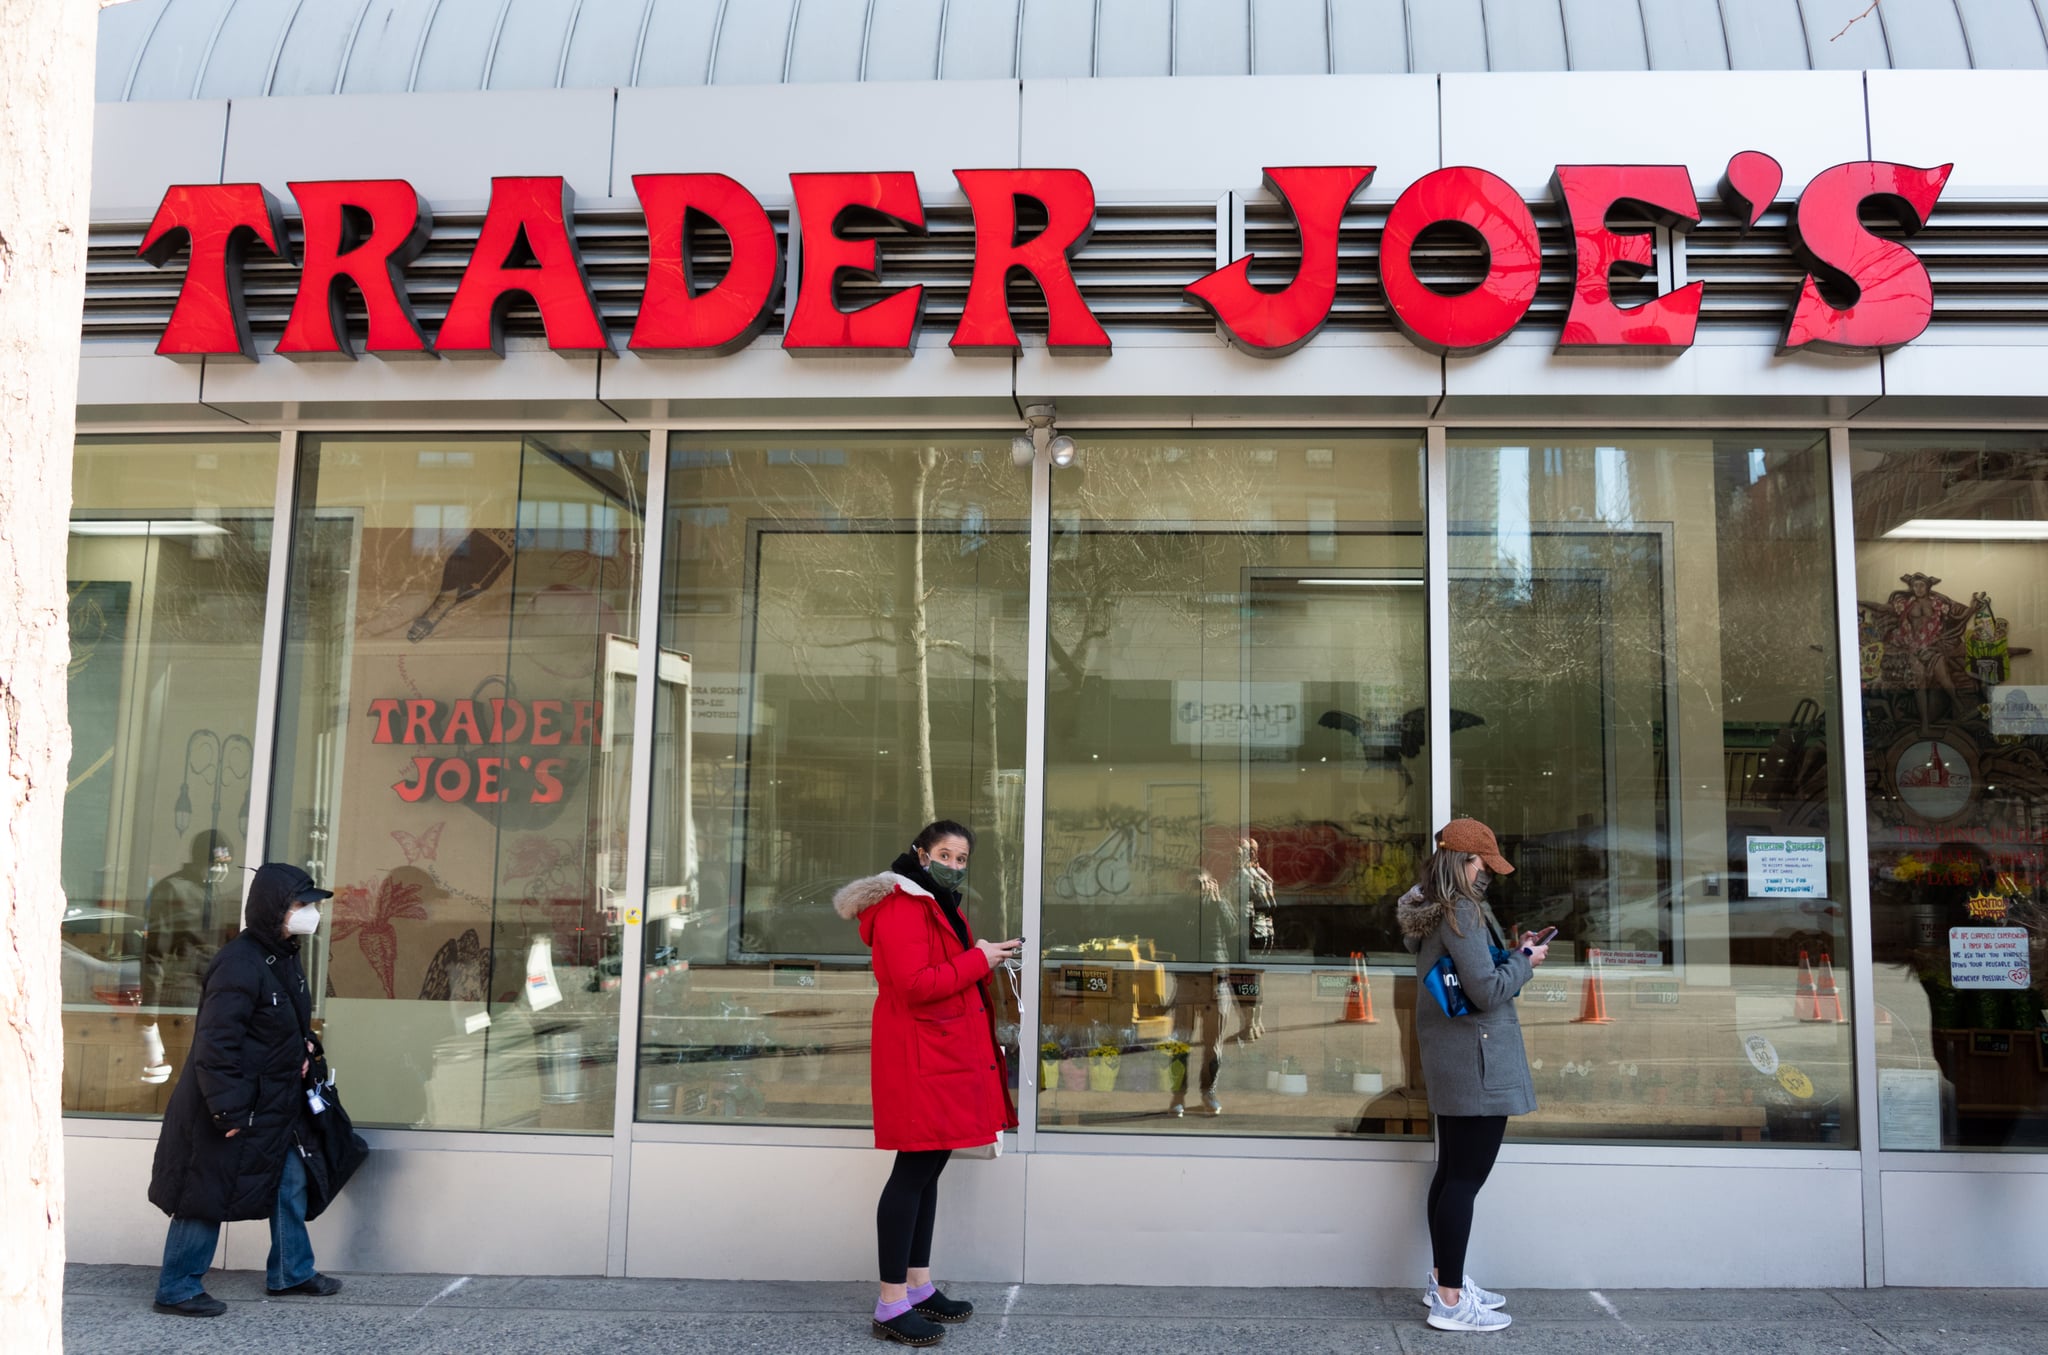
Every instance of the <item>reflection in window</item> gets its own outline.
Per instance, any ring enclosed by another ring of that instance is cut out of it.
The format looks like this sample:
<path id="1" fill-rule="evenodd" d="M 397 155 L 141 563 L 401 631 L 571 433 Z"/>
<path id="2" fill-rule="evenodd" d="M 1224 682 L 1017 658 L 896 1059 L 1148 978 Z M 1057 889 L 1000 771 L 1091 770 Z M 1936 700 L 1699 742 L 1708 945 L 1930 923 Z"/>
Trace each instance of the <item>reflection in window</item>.
<path id="1" fill-rule="evenodd" d="M 1490 823 L 1518 870 L 1493 884 L 1490 899 L 1505 926 L 1561 928 L 1548 960 L 1519 998 L 1540 1108 L 1511 1129 L 1534 1137 L 1854 1143 L 1854 1099 L 1848 1017 L 1848 903 L 1839 762 L 1831 532 L 1825 439 L 1815 435 L 1514 435 L 1450 441 L 1452 811 Z"/>
<path id="2" fill-rule="evenodd" d="M 1858 434 L 1854 440 L 1857 595 L 1868 808 L 1882 1148 L 1898 1150 L 2048 1148 L 2048 858 L 2048 444 L 2037 434 Z"/>
<path id="3" fill-rule="evenodd" d="M 64 1110 L 71 1114 L 159 1115 L 184 1067 L 201 980 L 216 950 L 238 931 L 250 801 L 251 759 L 278 456 L 276 438 L 81 439 L 76 449 L 68 567 L 70 659 L 68 693 L 73 745 L 64 815 L 61 978 L 65 1042 Z"/>
<path id="4" fill-rule="evenodd" d="M 869 1020 L 875 991 L 857 928 L 832 912 L 832 893 L 851 880 L 885 870 L 926 821 L 954 817 L 978 831 L 965 908 L 978 935 L 1001 939 L 1020 931 L 1029 475 L 1012 466 L 1006 441 L 914 441 L 842 437 L 810 445 L 742 443 L 672 449 L 661 638 L 665 680 L 657 701 L 637 1114 L 650 1121 L 728 1120 L 859 1125 L 869 1120 Z M 999 1038 L 1015 1053 L 1015 1000 L 1006 992 L 994 995 Z"/>
<path id="5" fill-rule="evenodd" d="M 1398 1013 L 1413 972 L 1393 924 L 1392 902 L 1412 881 L 1430 830 L 1420 440 L 1255 438 L 1190 443 L 1093 437 L 1053 480 L 1039 1120 L 1045 1129 L 1310 1135 L 1408 1132 L 1403 1086 L 1413 1063 Z"/>
<path id="6" fill-rule="evenodd" d="M 466 437 L 308 437 L 303 440 L 281 700 L 271 853 L 304 865 L 336 893 L 311 956 L 317 1018 L 334 1064 L 347 1070 L 351 1113 L 365 1123 L 439 1128 L 598 1131 L 611 1127 L 617 1036 L 619 891 L 623 890 L 646 446 L 643 434 Z"/>

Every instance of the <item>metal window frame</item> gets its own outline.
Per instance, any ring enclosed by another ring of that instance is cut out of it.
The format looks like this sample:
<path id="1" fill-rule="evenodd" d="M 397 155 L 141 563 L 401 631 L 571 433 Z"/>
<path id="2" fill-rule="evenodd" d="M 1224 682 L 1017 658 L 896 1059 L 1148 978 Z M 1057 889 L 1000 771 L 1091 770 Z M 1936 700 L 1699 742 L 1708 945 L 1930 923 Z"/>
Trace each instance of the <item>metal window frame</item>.
<path id="1" fill-rule="evenodd" d="M 2048 1154 L 1947 1149 L 1927 1153 L 1884 1150 L 1879 1142 L 1871 894 L 1855 620 L 1855 539 L 1850 431 L 1960 433 L 2032 430 L 2037 424 L 2012 420 L 1784 418 L 1650 419 L 1627 418 L 1460 418 L 1459 432 L 1504 428 L 1823 431 L 1828 441 L 1851 930 L 1851 999 L 1859 1136 L 1856 1150 L 1508 1141 L 1503 1163 L 1783 1170 L 1855 1170 L 1861 1174 L 1866 1286 L 1884 1285 L 1883 1176 L 1889 1172 L 2048 1176 Z M 379 1147 L 606 1156 L 613 1158 L 606 1273 L 625 1274 L 633 1153 L 637 1143 L 689 1143 L 841 1149 L 871 1145 L 866 1129 L 804 1126 L 636 1123 L 639 1028 L 638 990 L 621 987 L 618 1069 L 611 1136 L 393 1129 L 369 1131 Z M 629 816 L 628 896 L 644 902 L 652 788 L 653 718 L 671 437 L 700 433 L 966 430 L 1008 428 L 1007 421 L 971 418 L 786 417 L 626 419 L 603 428 L 647 434 L 650 461 L 639 623 L 640 647 Z M 316 433 L 522 433 L 592 429 L 592 419 L 282 419 L 253 421 L 237 431 L 276 435 L 279 451 L 252 765 L 250 842 L 268 841 L 302 438 Z M 1448 423 L 1390 417 L 1261 420 L 1262 431 L 1423 432 L 1432 817 L 1439 823 L 1450 815 Z M 1042 903 L 1052 467 L 1041 458 L 1032 467 L 1022 885 L 1029 974 L 1039 972 Z M 1025 1153 L 1426 1163 L 1434 1151 L 1425 1138 L 1362 1140 L 1062 1132 L 1039 1138 L 1034 1114 L 1027 1116 L 1012 1145 Z M 86 1139 L 144 1139 L 159 1133 L 156 1120 L 75 1115 L 64 1117 L 64 1133 Z M 220 434 L 218 422 L 167 420 L 148 425 L 81 421 L 77 435 L 117 435 L 132 441 L 184 433 Z M 1148 420 L 1104 416 L 1062 419 L 1064 430 L 1142 430 Z M 1200 417 L 1175 432 L 1181 436 L 1243 436 L 1243 426 Z M 636 908 L 624 929 L 624 971 L 637 972 L 642 935 Z M 1020 1108 L 1034 1109 L 1038 1069 L 1027 1048 L 1020 1073 Z M 1020 1025 L 1036 1039 L 1039 985 L 1025 984 Z"/>

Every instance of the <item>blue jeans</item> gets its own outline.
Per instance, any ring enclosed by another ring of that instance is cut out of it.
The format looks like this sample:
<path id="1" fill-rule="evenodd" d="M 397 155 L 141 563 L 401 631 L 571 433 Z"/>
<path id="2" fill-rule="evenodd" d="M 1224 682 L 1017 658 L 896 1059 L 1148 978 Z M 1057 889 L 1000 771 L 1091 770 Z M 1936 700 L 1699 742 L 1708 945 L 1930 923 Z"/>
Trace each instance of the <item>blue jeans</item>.
<path id="1" fill-rule="evenodd" d="M 272 1290 L 288 1289 L 312 1277 L 317 1272 L 305 1220 L 307 1204 L 305 1171 L 296 1145 L 289 1148 L 270 1224 L 271 1244 L 266 1267 L 266 1286 Z M 204 1292 L 203 1279 L 217 1250 L 220 1223 L 179 1217 L 170 1220 L 156 1301 L 167 1305 L 183 1302 Z"/>

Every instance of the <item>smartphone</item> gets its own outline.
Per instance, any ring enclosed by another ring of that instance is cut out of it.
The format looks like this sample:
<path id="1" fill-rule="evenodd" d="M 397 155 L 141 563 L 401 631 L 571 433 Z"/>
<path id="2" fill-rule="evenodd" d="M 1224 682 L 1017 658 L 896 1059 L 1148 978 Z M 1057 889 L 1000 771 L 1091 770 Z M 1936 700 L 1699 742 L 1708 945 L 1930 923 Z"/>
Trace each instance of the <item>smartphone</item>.
<path id="1" fill-rule="evenodd" d="M 1552 926 L 1532 935 L 1525 934 L 1522 940 L 1522 945 L 1533 946 L 1547 945 L 1557 934 L 1560 929 L 1556 926 Z"/>

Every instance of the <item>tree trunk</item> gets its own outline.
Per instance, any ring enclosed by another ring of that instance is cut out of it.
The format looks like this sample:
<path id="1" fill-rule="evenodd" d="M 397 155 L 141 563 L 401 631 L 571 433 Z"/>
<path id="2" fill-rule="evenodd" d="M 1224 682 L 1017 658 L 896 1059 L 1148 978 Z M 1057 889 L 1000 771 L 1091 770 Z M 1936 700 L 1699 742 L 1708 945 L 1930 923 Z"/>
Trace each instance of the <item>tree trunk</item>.
<path id="1" fill-rule="evenodd" d="M 0 1327 L 10 1352 L 60 1352 L 64 1249 L 59 952 L 62 910 L 60 840 L 70 741 L 66 715 L 66 549 L 88 212 L 97 0 L 0 0 L 0 148 L 0 531 L 0 794 L 0 1061 Z"/>

